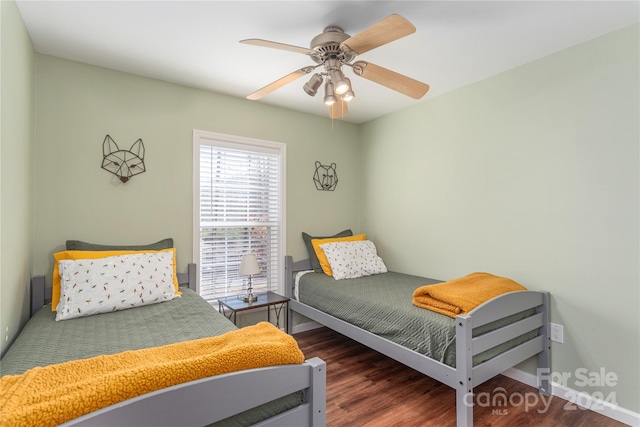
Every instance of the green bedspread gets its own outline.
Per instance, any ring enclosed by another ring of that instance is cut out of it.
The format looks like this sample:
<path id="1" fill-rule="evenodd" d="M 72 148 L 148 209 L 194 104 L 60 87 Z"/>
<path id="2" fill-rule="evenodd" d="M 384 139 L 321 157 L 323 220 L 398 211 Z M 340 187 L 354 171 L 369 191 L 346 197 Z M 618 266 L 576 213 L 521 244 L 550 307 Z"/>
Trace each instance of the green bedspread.
<path id="1" fill-rule="evenodd" d="M 394 272 L 389 272 L 355 279 L 336 280 L 329 276 L 317 273 L 307 273 L 300 278 L 298 292 L 300 301 L 342 320 L 455 368 L 456 357 L 455 346 L 455 319 L 426 309 L 417 307 L 412 304 L 412 296 L 416 288 L 442 281 Z M 474 356 L 473 363 L 477 365 L 535 336 L 538 332 L 534 331 L 504 344 Z M 533 313 L 533 311 L 515 315 L 474 330 L 473 335 L 476 336 L 521 319 Z"/>
<path id="2" fill-rule="evenodd" d="M 212 308 L 206 301 L 190 289 L 181 289 L 182 297 L 165 302 L 131 309 L 55 322 L 55 314 L 48 305 L 39 310 L 28 322 L 0 362 L 0 376 L 11 374 L 16 375 L 36 366 L 42 366 L 106 354 L 113 354 L 128 350 L 134 350 L 218 335 L 237 329 L 234 324 Z M 303 402 L 303 393 L 299 392 L 214 424 L 216 426 L 247 426 L 296 406 Z"/>
<path id="3" fill-rule="evenodd" d="M 218 313 L 203 299 L 189 289 L 181 290 L 183 294 L 181 298 L 157 304 L 109 313 L 55 322 L 55 315 L 50 306 L 46 306 L 35 314 L 24 327 L 21 333 L 2 359 L 0 366 L 1 375 L 21 373 L 35 366 L 42 366 L 106 354 L 112 354 L 128 350 L 134 350 L 221 334 L 236 329 L 233 323 Z"/>

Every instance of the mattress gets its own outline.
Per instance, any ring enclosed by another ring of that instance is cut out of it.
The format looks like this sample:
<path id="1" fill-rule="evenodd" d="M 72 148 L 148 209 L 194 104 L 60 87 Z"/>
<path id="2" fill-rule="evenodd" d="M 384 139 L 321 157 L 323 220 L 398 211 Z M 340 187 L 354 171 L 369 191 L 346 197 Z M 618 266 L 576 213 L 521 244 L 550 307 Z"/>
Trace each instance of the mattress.
<path id="1" fill-rule="evenodd" d="M 233 323 L 217 312 L 203 299 L 190 289 L 181 289 L 182 297 L 165 302 L 131 309 L 61 321 L 56 322 L 50 305 L 45 306 L 30 319 L 0 362 L 0 375 L 19 374 L 33 367 L 92 357 L 104 354 L 113 354 L 128 350 L 135 350 L 221 334 L 236 329 Z"/>
<path id="2" fill-rule="evenodd" d="M 215 310 L 203 299 L 190 289 L 181 289 L 182 297 L 166 302 L 119 311 L 56 322 L 50 304 L 43 307 L 30 319 L 0 362 L 0 376 L 20 374 L 31 368 L 107 354 L 113 354 L 128 350 L 134 350 L 218 335 L 237 329 L 233 323 Z M 217 426 L 237 426 L 250 425 L 258 421 L 295 407 L 303 402 L 304 394 L 300 392 L 251 410 L 215 424 Z"/>
<path id="3" fill-rule="evenodd" d="M 438 280 L 394 272 L 380 274 L 353 279 L 336 280 L 332 277 L 319 273 L 308 272 L 297 278 L 298 285 L 297 292 L 299 301 L 353 325 L 420 353 L 454 368 L 456 360 L 455 339 L 455 319 L 429 310 L 417 307 L 412 304 L 413 293 L 418 287 L 442 282 Z M 538 331 L 533 331 L 499 346 L 474 356 L 473 361 L 475 366 L 535 336 Z M 473 330 L 473 336 L 477 336 L 533 314 L 534 310 L 517 314 Z"/>

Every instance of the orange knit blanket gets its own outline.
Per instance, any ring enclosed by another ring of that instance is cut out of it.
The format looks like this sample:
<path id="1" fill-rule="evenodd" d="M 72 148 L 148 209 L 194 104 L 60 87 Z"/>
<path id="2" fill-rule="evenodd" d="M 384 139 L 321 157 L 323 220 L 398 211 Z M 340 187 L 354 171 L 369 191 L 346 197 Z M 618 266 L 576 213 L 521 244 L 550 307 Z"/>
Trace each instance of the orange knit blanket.
<path id="1" fill-rule="evenodd" d="M 412 303 L 416 306 L 434 311 L 454 318 L 459 314 L 469 312 L 481 304 L 499 295 L 509 292 L 527 289 L 511 279 L 478 272 L 456 279 L 433 285 L 422 286 L 414 291 Z"/>
<path id="2" fill-rule="evenodd" d="M 20 375 L 6 375 L 0 379 L 0 426 L 54 426 L 107 406 L 153 391 L 202 378 L 240 370 L 269 366 L 302 363 L 305 359 L 295 340 L 269 323 L 261 323 L 217 336 L 145 349 L 33 368 Z"/>

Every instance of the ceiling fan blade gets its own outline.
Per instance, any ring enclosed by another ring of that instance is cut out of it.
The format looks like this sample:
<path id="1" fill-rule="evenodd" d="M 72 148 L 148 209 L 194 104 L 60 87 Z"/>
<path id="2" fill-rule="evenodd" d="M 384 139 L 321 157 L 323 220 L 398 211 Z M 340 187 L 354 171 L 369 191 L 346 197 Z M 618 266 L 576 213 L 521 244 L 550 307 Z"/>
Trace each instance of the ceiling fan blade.
<path id="1" fill-rule="evenodd" d="M 396 14 L 392 14 L 341 43 L 341 47 L 358 55 L 413 33 L 416 31 L 416 27 L 403 17 Z"/>
<path id="2" fill-rule="evenodd" d="M 291 82 L 311 72 L 316 67 L 304 67 L 289 74 L 269 84 L 247 96 L 247 99 L 252 100 L 257 100 Z"/>
<path id="3" fill-rule="evenodd" d="M 311 49 L 292 45 L 259 39 L 246 39 L 239 42 L 241 43 L 272 48 L 291 51 L 304 54 L 311 55 L 315 55 L 318 53 Z"/>
<path id="4" fill-rule="evenodd" d="M 339 119 L 344 117 L 348 114 L 348 109 L 347 102 L 340 99 L 338 101 L 329 106 L 330 118 L 335 119 Z"/>
<path id="5" fill-rule="evenodd" d="M 395 72 L 365 61 L 358 61 L 353 64 L 353 70 L 355 74 L 369 80 L 387 87 L 415 99 L 419 99 L 426 94 L 429 89 L 429 85 Z"/>

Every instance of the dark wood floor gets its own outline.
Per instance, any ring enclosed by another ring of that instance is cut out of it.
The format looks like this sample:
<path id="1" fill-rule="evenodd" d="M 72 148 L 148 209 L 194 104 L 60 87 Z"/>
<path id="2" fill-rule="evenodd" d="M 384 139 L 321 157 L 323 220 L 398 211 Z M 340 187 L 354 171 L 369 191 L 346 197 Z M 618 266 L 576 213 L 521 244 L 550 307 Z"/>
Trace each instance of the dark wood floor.
<path id="1" fill-rule="evenodd" d="M 319 357 L 327 363 L 327 425 L 331 427 L 396 426 L 435 426 L 439 427 L 456 426 L 455 395 L 454 390 L 327 328 L 321 328 L 294 335 L 306 358 Z M 624 426 L 623 424 L 591 411 L 580 409 L 568 410 L 564 408 L 568 402 L 557 397 L 546 397 L 544 402 L 536 389 L 501 375 L 484 383 L 474 390 L 479 399 L 474 408 L 474 426 L 565 426 L 569 427 Z M 503 406 L 496 400 L 491 404 L 501 391 L 516 405 Z M 521 395 L 525 401 L 518 400 Z"/>

